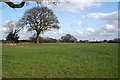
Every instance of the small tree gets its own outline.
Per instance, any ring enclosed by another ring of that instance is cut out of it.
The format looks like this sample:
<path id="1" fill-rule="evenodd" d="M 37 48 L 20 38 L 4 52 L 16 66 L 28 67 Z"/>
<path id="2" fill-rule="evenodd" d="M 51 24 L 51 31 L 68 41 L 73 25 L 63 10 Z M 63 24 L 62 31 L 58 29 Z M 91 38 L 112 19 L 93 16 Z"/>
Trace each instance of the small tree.
<path id="1" fill-rule="evenodd" d="M 15 35 L 11 32 L 7 35 L 6 40 L 11 41 L 15 41 L 13 42 L 18 43 L 19 36 L 17 35 L 19 34 L 15 34 Z"/>
<path id="2" fill-rule="evenodd" d="M 9 40 L 15 42 L 15 43 L 18 42 L 19 36 L 18 35 L 18 31 L 19 33 L 21 29 L 22 31 L 23 26 L 20 22 L 11 21 L 7 22 L 7 24 L 5 25 L 6 29 L 6 33 L 8 34 L 6 38 L 6 40 Z"/>
<path id="3" fill-rule="evenodd" d="M 107 40 L 104 40 L 104 42 L 107 42 Z"/>
<path id="4" fill-rule="evenodd" d="M 74 36 L 70 34 L 66 34 L 66 35 L 61 37 L 61 41 L 66 42 L 77 42 L 77 40 Z"/>
<path id="5" fill-rule="evenodd" d="M 82 43 L 84 41 L 81 40 L 78 42 Z"/>
<path id="6" fill-rule="evenodd" d="M 20 21 L 28 27 L 28 31 L 36 31 L 37 37 L 37 43 L 39 43 L 39 37 L 40 33 L 43 33 L 44 31 L 51 30 L 51 28 L 58 29 L 59 29 L 58 23 L 59 24 L 57 17 L 55 15 L 52 10 L 51 10 L 46 7 L 34 7 L 34 8 L 27 10 L 24 14 L 24 15 Z"/>

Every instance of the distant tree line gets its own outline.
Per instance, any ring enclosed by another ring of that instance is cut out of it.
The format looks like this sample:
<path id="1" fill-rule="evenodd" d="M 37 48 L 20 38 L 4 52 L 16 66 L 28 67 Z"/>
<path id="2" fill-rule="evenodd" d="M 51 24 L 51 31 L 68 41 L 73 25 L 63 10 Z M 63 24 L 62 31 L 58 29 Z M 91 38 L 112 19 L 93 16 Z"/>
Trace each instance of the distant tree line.
<path id="1" fill-rule="evenodd" d="M 49 37 L 45 38 L 39 36 L 39 42 L 42 43 L 55 43 L 59 42 L 64 43 L 120 43 L 120 38 L 116 38 L 112 40 L 107 40 L 95 41 L 83 40 L 79 40 L 78 42 L 77 37 L 76 39 L 73 35 L 69 34 L 64 35 L 66 36 L 61 36 L 61 38 L 60 39 L 56 39 L 50 38 Z M 29 41 L 32 42 L 36 43 L 36 38 L 34 34 L 33 36 L 29 38 Z"/>
<path id="2" fill-rule="evenodd" d="M 116 38 L 112 40 L 108 40 L 96 41 L 83 40 L 79 40 L 78 42 L 77 37 L 76 39 L 73 35 L 69 34 L 64 35 L 66 36 L 61 36 L 61 38 L 60 39 L 56 39 L 47 37 L 46 38 L 39 36 L 39 43 L 120 43 L 120 38 Z M 27 40 L 18 40 L 17 43 L 28 43 L 26 42 L 31 43 L 37 43 L 37 39 L 35 34 L 33 35 Z M 10 38 L 10 37 L 13 38 L 13 36 L 9 36 L 9 38 L 10 40 L 2 40 L 3 43 L 13 43 L 13 40 L 12 42 Z M 7 36 L 6 38 L 8 38 Z M 15 41 L 14 43 L 16 43 Z"/>

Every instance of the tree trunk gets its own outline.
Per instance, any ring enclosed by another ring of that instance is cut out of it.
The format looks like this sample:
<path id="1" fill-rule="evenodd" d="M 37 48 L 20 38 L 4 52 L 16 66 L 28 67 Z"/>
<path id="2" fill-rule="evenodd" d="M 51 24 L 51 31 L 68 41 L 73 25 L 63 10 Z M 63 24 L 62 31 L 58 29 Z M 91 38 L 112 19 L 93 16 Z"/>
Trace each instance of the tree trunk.
<path id="1" fill-rule="evenodd" d="M 39 43 L 39 35 L 37 33 L 37 43 Z"/>

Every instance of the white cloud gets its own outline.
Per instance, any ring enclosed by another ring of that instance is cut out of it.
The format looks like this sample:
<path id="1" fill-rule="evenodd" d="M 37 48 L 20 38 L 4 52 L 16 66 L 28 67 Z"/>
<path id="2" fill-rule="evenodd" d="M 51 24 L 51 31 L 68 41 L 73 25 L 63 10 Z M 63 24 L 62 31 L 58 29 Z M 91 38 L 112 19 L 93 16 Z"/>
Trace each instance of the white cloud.
<path id="1" fill-rule="evenodd" d="M 78 30 L 76 32 L 81 35 L 83 34 L 83 32 Z"/>
<path id="2" fill-rule="evenodd" d="M 0 32 L 5 32 L 6 31 L 6 27 L 0 27 Z"/>
<path id="3" fill-rule="evenodd" d="M 86 2 L 89 0 L 84 0 L 80 2 L 78 2 L 74 0 L 70 0 L 70 4 L 68 3 L 62 3 L 58 6 L 56 10 L 59 11 L 66 11 L 67 13 L 67 11 L 75 13 L 79 13 L 82 9 L 83 10 L 88 7 L 93 7 L 91 6 L 97 7 L 101 6 L 101 3 L 90 2 Z"/>
<path id="4" fill-rule="evenodd" d="M 111 13 L 91 13 L 85 16 L 82 17 L 84 18 L 88 18 L 92 20 L 103 20 L 107 22 L 108 23 L 112 24 L 113 23 L 117 23 L 118 19 L 118 12 L 113 12 Z"/>
<path id="5" fill-rule="evenodd" d="M 79 21 L 76 23 L 80 26 L 82 26 L 83 25 L 81 21 Z"/>
<path id="6" fill-rule="evenodd" d="M 112 28 L 112 31 L 115 27 L 112 25 L 107 24 L 105 27 L 107 28 L 105 29 L 111 30 Z"/>
<path id="7" fill-rule="evenodd" d="M 99 20 L 101 20 L 106 22 L 107 23 L 103 26 L 99 26 L 95 28 L 89 28 L 83 31 L 84 32 L 86 33 L 84 33 L 85 37 L 91 38 L 89 37 L 95 37 L 97 39 L 108 39 L 117 38 L 118 36 L 118 30 L 119 32 L 118 25 L 118 12 L 113 12 L 111 13 L 91 13 L 87 15 L 82 17 L 83 18 L 89 18 L 91 20 L 96 20 L 94 21 Z"/>
<path id="8" fill-rule="evenodd" d="M 82 22 L 77 20 L 74 20 L 72 21 L 70 26 L 75 27 L 82 27 L 87 25 Z"/>
<path id="9" fill-rule="evenodd" d="M 21 33 L 25 33 L 29 31 L 27 30 L 29 29 L 25 28 L 24 29 L 19 32 Z"/>
<path id="10" fill-rule="evenodd" d="M 6 36 L 6 32 L 5 34 L 6 31 L 6 28 L 1 26 L 0 27 L 0 39 L 2 39 Z"/>
<path id="11" fill-rule="evenodd" d="M 63 37 L 64 33 L 61 29 L 57 30 L 54 30 L 53 28 L 53 30 L 45 32 L 39 36 L 45 37 L 49 37 L 57 39 L 60 39 L 62 35 Z"/>
<path id="12" fill-rule="evenodd" d="M 104 26 L 102 28 L 103 32 L 105 30 L 111 32 L 113 32 L 114 30 L 114 32 L 118 30 L 118 12 L 113 12 L 111 13 L 91 13 L 85 16 L 84 18 L 88 18 L 92 20 L 102 20 L 106 22 L 107 24 Z"/>
<path id="13" fill-rule="evenodd" d="M 74 31 L 76 32 L 72 32 L 70 33 L 74 33 L 72 34 L 76 36 L 78 40 L 93 40 L 94 37 L 94 40 L 102 40 L 109 39 L 113 39 L 118 37 L 118 32 L 110 28 L 113 28 L 111 27 L 108 28 L 112 30 L 108 30 L 104 28 L 107 26 L 101 26 L 103 27 L 95 28 L 88 28 L 82 31 L 80 30 Z"/>
<path id="14" fill-rule="evenodd" d="M 92 32 L 95 32 L 94 28 L 87 28 L 87 30 L 86 31 L 94 33 Z"/>

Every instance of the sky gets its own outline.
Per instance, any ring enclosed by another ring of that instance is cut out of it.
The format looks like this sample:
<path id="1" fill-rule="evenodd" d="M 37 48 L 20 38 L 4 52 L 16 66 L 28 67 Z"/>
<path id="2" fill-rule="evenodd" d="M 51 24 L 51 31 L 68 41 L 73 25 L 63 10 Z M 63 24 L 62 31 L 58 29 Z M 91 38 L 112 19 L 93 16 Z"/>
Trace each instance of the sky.
<path id="1" fill-rule="evenodd" d="M 79 40 L 93 40 L 94 37 L 94 40 L 108 40 L 113 39 L 118 37 L 118 31 L 120 31 L 120 29 L 118 29 L 118 2 L 90 2 L 84 1 L 86 2 L 80 2 L 74 1 L 70 3 L 71 4 L 63 2 L 58 4 L 57 6 L 47 5 L 46 6 L 50 8 L 48 9 L 51 9 L 57 17 L 60 23 L 59 22 L 60 29 L 58 30 L 53 30 L 45 32 L 41 34 L 40 35 L 40 36 L 45 37 L 49 37 L 57 39 L 59 39 L 66 34 L 71 34 Z M 7 30 L 5 26 L 9 21 L 16 21 L 20 20 L 23 15 L 24 15 L 25 11 L 29 9 L 37 6 L 36 3 L 32 2 L 31 2 L 27 5 L 26 5 L 22 8 L 17 9 L 10 8 L 7 4 L 0 2 L 0 10 L 1 17 L 0 26 L 0 39 L 6 39 L 6 32 Z M 33 32 L 29 32 L 28 33 L 27 28 L 26 28 L 19 32 L 20 39 L 27 39 L 33 35 L 35 33 Z"/>

